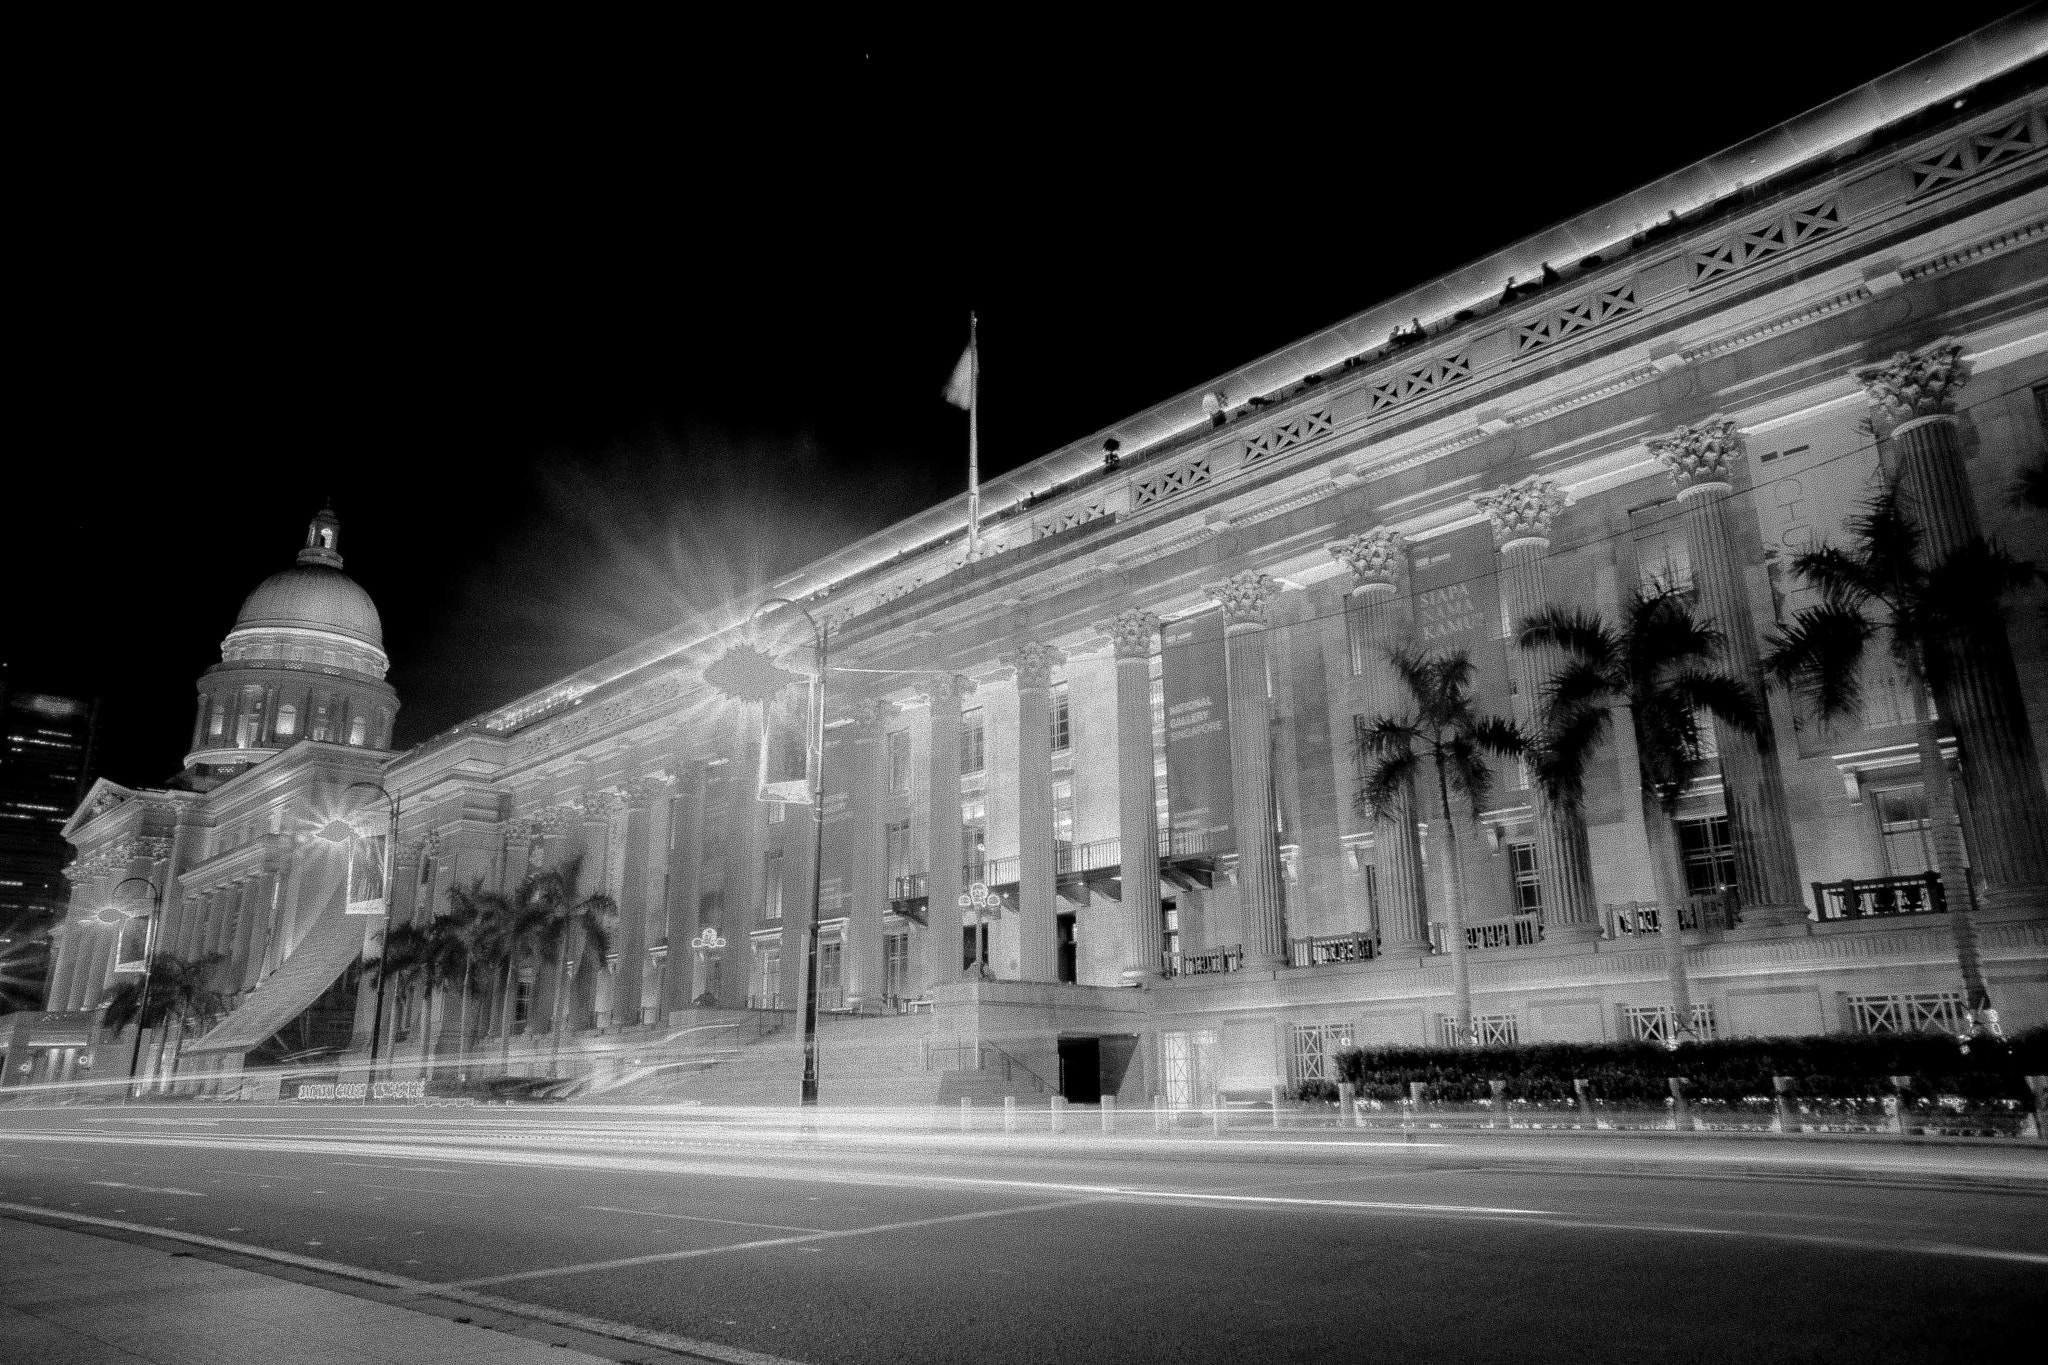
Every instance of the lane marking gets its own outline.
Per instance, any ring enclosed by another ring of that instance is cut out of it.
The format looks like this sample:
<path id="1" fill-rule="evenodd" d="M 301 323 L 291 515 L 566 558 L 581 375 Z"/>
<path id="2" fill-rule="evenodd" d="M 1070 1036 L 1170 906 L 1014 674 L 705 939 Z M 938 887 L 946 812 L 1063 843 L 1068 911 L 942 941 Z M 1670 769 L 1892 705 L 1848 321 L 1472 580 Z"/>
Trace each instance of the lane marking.
<path id="1" fill-rule="evenodd" d="M 261 1179 L 282 1180 L 293 1181 L 305 1179 L 305 1177 L 273 1173 L 261 1173 L 216 1169 L 212 1173 L 216 1174 Z"/>
<path id="2" fill-rule="evenodd" d="M 464 1197 L 476 1199 L 490 1198 L 491 1196 L 479 1193 L 440 1190 L 423 1187 L 397 1186 L 363 1183 L 358 1188 L 381 1189 L 389 1191 L 425 1193 L 453 1197 Z"/>
<path id="3" fill-rule="evenodd" d="M 201 1192 L 172 1187 L 155 1187 L 108 1180 L 93 1180 L 85 1183 L 93 1185 L 161 1194 L 194 1197 L 208 1197 Z"/>
<path id="4" fill-rule="evenodd" d="M 1097 1199 L 1069 1199 L 1002 1209 L 981 1211 L 793 1237 L 770 1239 L 714 1247 L 615 1259 L 445 1282 L 444 1287 L 460 1288 L 509 1283 L 596 1271 L 677 1261 L 733 1252 L 788 1246 L 902 1230 L 1006 1217 L 1104 1201 Z"/>
<path id="5" fill-rule="evenodd" d="M 830 1230 L 763 1223 L 743 1220 L 734 1220 L 698 1215 L 689 1215 L 605 1206 L 578 1206 L 586 1210 L 659 1217 L 664 1218 L 804 1233 L 818 1233 Z"/>
<path id="6" fill-rule="evenodd" d="M 701 1340 L 448 1285 L 440 1285 L 395 1274 L 195 1233 L 0 1201 L 0 1213 L 27 1215 L 32 1219 L 53 1219 L 176 1241 L 320 1272 L 337 1278 L 381 1286 L 425 1298 L 434 1298 L 488 1309 L 518 1318 L 548 1322 L 602 1336 L 681 1354 L 693 1354 L 729 1365 L 804 1365 L 798 1361 L 710 1341 Z"/>

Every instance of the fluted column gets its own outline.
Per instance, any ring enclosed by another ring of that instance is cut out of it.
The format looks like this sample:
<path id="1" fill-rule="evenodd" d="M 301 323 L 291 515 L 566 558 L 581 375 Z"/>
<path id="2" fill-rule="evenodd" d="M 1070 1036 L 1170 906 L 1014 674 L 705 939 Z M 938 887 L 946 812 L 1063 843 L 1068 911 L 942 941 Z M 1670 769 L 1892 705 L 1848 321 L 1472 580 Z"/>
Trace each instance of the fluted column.
<path id="1" fill-rule="evenodd" d="M 642 1020 L 643 1004 L 650 1002 L 644 970 L 648 937 L 649 896 L 647 870 L 650 853 L 651 806 L 666 791 L 666 780 L 657 776 L 628 781 L 622 788 L 624 827 L 620 874 L 617 879 L 620 916 L 613 946 L 619 958 L 615 981 L 612 1023 L 619 1026 L 637 1026 Z"/>
<path id="2" fill-rule="evenodd" d="M 1544 571 L 1553 520 L 1569 502 L 1563 489 L 1549 479 L 1530 479 L 1477 496 L 1474 501 L 1488 515 L 1501 561 L 1500 579 L 1511 634 L 1546 605 Z M 1554 940 L 1583 943 L 1599 937 L 1601 927 L 1591 878 L 1589 845 L 1581 814 L 1554 803 L 1539 789 L 1532 792 L 1537 838 L 1537 858 L 1546 936 Z M 1518 691 L 1525 700 L 1532 729 L 1540 727 L 1546 689 L 1563 662 L 1562 652 L 1553 646 L 1527 650 L 1511 644 L 1510 654 Z"/>
<path id="3" fill-rule="evenodd" d="M 582 885 L 571 889 L 577 897 L 603 892 L 619 903 L 619 870 L 614 842 L 616 818 L 624 807 L 623 797 L 614 789 L 587 793 L 583 799 L 583 844 Z M 577 976 L 589 985 L 570 994 L 572 1015 L 564 1021 L 565 1033 L 584 1025 L 581 1017 L 587 1012 L 589 1028 L 611 1027 L 619 979 L 608 956 L 595 953 L 595 944 L 579 931 L 573 934 L 567 950 L 573 954 Z M 617 953 L 623 915 L 614 923 L 611 950 Z"/>
<path id="4" fill-rule="evenodd" d="M 1266 644 L 1267 608 L 1280 587 L 1268 575 L 1246 570 L 1203 589 L 1226 608 L 1225 648 L 1239 890 L 1246 965 L 1281 965 L 1286 958 L 1280 863 L 1275 835 Z"/>
<path id="5" fill-rule="evenodd" d="M 52 1011 L 67 1010 L 71 983 L 75 976 L 81 935 L 75 923 L 64 923 L 50 934 L 53 948 L 45 998 L 45 1009 Z"/>
<path id="6" fill-rule="evenodd" d="M 886 748 L 885 725 L 896 709 L 884 701 L 865 699 L 857 705 L 850 747 L 852 755 L 848 786 L 849 862 L 845 993 L 849 1000 L 860 999 L 863 1009 L 877 1005 L 884 997 L 885 951 L 883 918 L 889 907 L 885 853 L 885 815 L 884 802 Z"/>
<path id="7" fill-rule="evenodd" d="M 239 984 L 242 989 L 252 989 L 260 983 L 274 928 L 279 873 L 267 870 L 255 878 L 251 932 L 247 940 L 242 974 Z"/>
<path id="8" fill-rule="evenodd" d="M 90 951 L 82 976 L 75 986 L 76 1002 L 73 1009 L 90 1010 L 100 1003 L 118 937 L 118 926 L 101 926 L 89 937 Z"/>
<path id="9" fill-rule="evenodd" d="M 228 989 L 232 992 L 241 991 L 245 986 L 250 949 L 260 912 L 261 873 L 237 883 L 237 913 L 231 938 L 230 957 L 228 965 Z"/>
<path id="10" fill-rule="evenodd" d="M 958 902 L 961 891 L 960 717 L 962 696 L 973 693 L 975 683 L 963 675 L 941 674 L 929 679 L 921 690 L 930 707 L 930 733 L 928 755 L 927 928 L 924 937 L 924 974 L 927 987 L 957 980 L 961 972 L 962 948 Z"/>
<path id="11" fill-rule="evenodd" d="M 1943 675 L 1934 688 L 1941 717 L 1957 733 L 1960 775 L 1975 835 L 1970 847 L 1971 865 L 1984 884 L 1983 905 L 1986 909 L 2048 908 L 2048 796 L 2004 624 L 1994 619 L 1965 639 L 1949 642 L 1942 651 Z M 1884 365 L 1857 372 L 1880 422 L 1895 422 L 1891 435 L 1902 502 L 1923 533 L 1921 562 L 1930 566 L 1981 538 L 1981 528 L 1962 458 L 1954 417 L 1955 393 L 1968 382 L 1969 370 L 1957 343 L 1945 338 L 1913 354 L 1900 353 Z"/>
<path id="12" fill-rule="evenodd" d="M 1113 637 L 1115 656 L 1121 896 L 1118 910 L 1124 967 L 1155 978 L 1163 971 L 1163 927 L 1161 923 L 1157 799 L 1152 720 L 1150 666 L 1160 625 L 1157 615 L 1139 608 L 1128 608 L 1096 627 Z"/>
<path id="13" fill-rule="evenodd" d="M 1359 600 L 1362 653 L 1360 677 L 1365 720 L 1401 713 L 1408 705 L 1389 661 L 1390 652 L 1407 643 L 1413 621 L 1398 600 L 1400 577 L 1408 559 L 1405 538 L 1391 528 L 1380 526 L 1325 547 L 1351 570 L 1356 582 L 1351 594 Z M 1375 886 L 1380 914 L 1379 930 L 1383 955 L 1395 956 L 1427 954 L 1430 950 L 1426 905 L 1422 892 L 1420 849 L 1412 788 L 1397 795 L 1388 812 L 1373 814 Z"/>
<path id="14" fill-rule="evenodd" d="M 1065 654 L 1041 642 L 1025 642 L 1001 661 L 1015 669 L 1018 694 L 1018 814 L 1020 950 L 1019 969 L 1021 980 L 1050 982 L 1059 979 L 1056 910 L 1056 869 L 1051 768 L 1050 693 L 1052 669 L 1065 662 Z"/>
<path id="15" fill-rule="evenodd" d="M 1648 444 L 1676 484 L 1685 524 L 1696 600 L 1702 616 L 1723 634 L 1723 669 L 1763 702 L 1765 696 L 1753 615 L 1735 553 L 1728 512 L 1733 464 L 1741 451 L 1734 421 L 1716 416 L 1694 427 L 1683 427 Z M 1800 883 L 1784 783 L 1768 706 L 1759 704 L 1757 733 L 1748 735 L 1718 719 L 1713 720 L 1739 891 L 1747 921 L 1793 923 L 1806 919 L 1806 899 Z"/>
<path id="16" fill-rule="evenodd" d="M 688 1007 L 705 987 L 695 982 L 695 950 L 690 943 L 700 932 L 706 768 L 699 760 L 684 764 L 674 807 L 666 914 L 667 951 L 664 960 L 661 1006 L 663 1013 Z"/>

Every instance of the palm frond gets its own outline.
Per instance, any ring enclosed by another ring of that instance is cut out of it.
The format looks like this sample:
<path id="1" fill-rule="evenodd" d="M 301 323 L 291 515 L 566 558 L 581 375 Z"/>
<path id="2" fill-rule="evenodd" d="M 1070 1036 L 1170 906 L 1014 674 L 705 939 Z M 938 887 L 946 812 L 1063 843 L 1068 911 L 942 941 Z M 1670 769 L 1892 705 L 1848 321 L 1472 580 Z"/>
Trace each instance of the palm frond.
<path id="1" fill-rule="evenodd" d="M 1716 670 L 1686 669 L 1675 673 L 1667 682 L 1671 692 L 1686 703 L 1695 717 L 1704 712 L 1746 734 L 1755 734 L 1761 725 L 1762 713 L 1754 691 L 1727 674 Z"/>
<path id="2" fill-rule="evenodd" d="M 1617 642 L 1610 628 L 1597 614 L 1581 610 L 1569 610 L 1555 606 L 1547 606 L 1522 621 L 1518 635 L 1519 644 L 1525 649 L 1554 646 L 1579 662 L 1598 668 L 1610 663 L 1617 653 Z"/>
<path id="3" fill-rule="evenodd" d="M 1612 709 L 1606 705 L 1580 704 L 1551 709 L 1545 731 L 1533 749 L 1532 776 L 1540 791 L 1574 812 L 1583 808 L 1586 775 L 1594 753 L 1612 725 Z"/>
<path id="4" fill-rule="evenodd" d="M 1862 611 L 1832 602 L 1798 612 L 1789 626 L 1773 629 L 1767 637 L 1762 665 L 1767 675 L 1800 695 L 1824 723 L 1859 710 L 1862 691 L 1862 669 L 1868 645 L 1878 628 Z"/>
<path id="5" fill-rule="evenodd" d="M 1406 794 L 1420 765 L 1420 756 L 1410 751 L 1390 756 L 1382 760 L 1369 772 L 1357 798 L 1357 805 L 1361 812 L 1385 819 L 1396 813 L 1398 799 Z"/>

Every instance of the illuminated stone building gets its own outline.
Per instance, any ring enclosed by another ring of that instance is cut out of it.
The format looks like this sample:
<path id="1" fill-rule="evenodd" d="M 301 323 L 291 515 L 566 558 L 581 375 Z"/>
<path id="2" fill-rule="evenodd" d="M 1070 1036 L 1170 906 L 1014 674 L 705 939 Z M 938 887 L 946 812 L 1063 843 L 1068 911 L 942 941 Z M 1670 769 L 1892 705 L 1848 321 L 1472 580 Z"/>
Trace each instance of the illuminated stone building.
<path id="1" fill-rule="evenodd" d="M 785 742 L 810 702 L 797 686 L 762 714 L 707 683 L 704 670 L 744 642 L 805 673 L 812 639 L 792 610 L 686 624 L 389 760 L 381 780 L 404 800 L 391 914 L 424 920 L 475 878 L 495 887 L 572 856 L 623 911 L 607 960 L 532 964 L 515 984 L 513 1070 L 586 1063 L 623 1087 L 695 1018 L 799 1004 L 812 875 L 819 876 L 827 1101 L 929 1101 L 1046 1090 L 1187 1102 L 1319 1076 L 1343 1043 L 1448 1041 L 1462 969 L 1480 1042 L 1669 1037 L 1676 1019 L 1631 741 L 1598 753 L 1582 814 L 1547 803 L 1508 759 L 1483 812 L 1458 830 L 1466 952 L 1449 951 L 1443 827 L 1426 801 L 1378 817 L 1360 805 L 1359 727 L 1408 708 L 1388 660 L 1395 645 L 1468 654 L 1480 711 L 1530 722 L 1556 659 L 1516 644 L 1518 622 L 1547 603 L 1614 617 L 1640 587 L 1678 587 L 1727 634 L 1726 664 L 1752 681 L 1770 633 L 1815 599 L 1790 559 L 1829 541 L 1890 473 L 1943 549 L 1980 531 L 2023 553 L 2048 553 L 2047 523 L 2007 492 L 2041 450 L 2048 369 L 2048 30 L 2035 15 L 1994 26 L 1788 124 L 1359 314 L 988 483 L 979 557 L 968 557 L 964 497 L 824 557 L 763 594 L 796 601 L 830 632 L 821 868 L 813 868 L 811 809 L 802 794 Z M 1966 1026 L 1953 908 L 1967 898 L 1984 982 L 2008 1029 L 2048 1022 L 2048 670 L 2038 588 L 2008 601 L 2002 641 L 1983 641 L 1939 734 L 1961 804 L 1971 886 L 1933 877 L 1950 830 L 1933 821 L 1909 688 L 1882 663 L 1869 672 L 1860 721 L 1823 724 L 1776 688 L 1759 734 L 1712 726 L 1678 810 L 1684 962 L 1698 1031 L 1732 1037 Z M 703 1098 L 752 1098 L 743 1057 L 785 1065 L 773 1039 L 702 1075 Z M 446 1005 L 398 1044 L 408 1064 L 430 1030 L 449 1048 L 458 1012 Z M 256 664 L 219 684 L 241 718 L 264 684 Z"/>

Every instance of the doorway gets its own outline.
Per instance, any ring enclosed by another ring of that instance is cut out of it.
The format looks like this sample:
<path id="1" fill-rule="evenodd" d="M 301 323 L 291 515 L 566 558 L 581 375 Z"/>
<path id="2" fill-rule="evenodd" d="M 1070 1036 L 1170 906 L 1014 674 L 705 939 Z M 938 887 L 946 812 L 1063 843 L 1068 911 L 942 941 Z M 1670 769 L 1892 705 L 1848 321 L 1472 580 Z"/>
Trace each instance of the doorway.
<path id="1" fill-rule="evenodd" d="M 1092 1037 L 1062 1038 L 1058 1040 L 1059 1077 L 1060 1093 L 1070 1104 L 1099 1104 L 1102 1096 L 1100 1039 Z"/>
<path id="2" fill-rule="evenodd" d="M 1076 916 L 1072 913 L 1063 913 L 1056 916 L 1057 958 L 1057 980 L 1062 983 L 1075 984 L 1078 980 L 1078 960 L 1076 936 Z"/>

